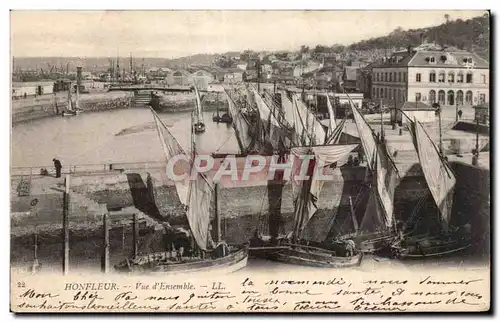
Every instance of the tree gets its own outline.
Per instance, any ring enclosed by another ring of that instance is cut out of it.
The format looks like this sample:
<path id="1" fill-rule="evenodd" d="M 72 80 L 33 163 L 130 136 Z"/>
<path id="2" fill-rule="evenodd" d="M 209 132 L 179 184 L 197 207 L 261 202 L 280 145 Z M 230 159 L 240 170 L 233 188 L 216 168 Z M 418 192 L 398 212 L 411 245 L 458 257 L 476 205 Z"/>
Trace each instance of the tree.
<path id="1" fill-rule="evenodd" d="M 444 17 L 446 21 L 446 23 L 449 23 L 450 19 L 450 15 L 449 14 L 445 14 Z"/>

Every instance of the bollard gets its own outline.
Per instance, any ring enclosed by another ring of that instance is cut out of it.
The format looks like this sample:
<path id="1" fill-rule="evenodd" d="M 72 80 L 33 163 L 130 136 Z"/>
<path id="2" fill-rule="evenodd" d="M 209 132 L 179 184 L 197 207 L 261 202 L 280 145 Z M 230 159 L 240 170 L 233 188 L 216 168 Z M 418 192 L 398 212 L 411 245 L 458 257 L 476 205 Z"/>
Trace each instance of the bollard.
<path id="1" fill-rule="evenodd" d="M 477 166 L 478 164 L 478 157 L 477 155 L 473 155 L 472 160 L 472 164 L 473 166 Z"/>
<path id="2" fill-rule="evenodd" d="M 403 135 L 403 131 L 401 127 L 399 130 L 399 135 L 402 136 Z"/>
<path id="3" fill-rule="evenodd" d="M 109 225 L 108 214 L 104 214 L 103 217 L 103 252 L 102 256 L 101 269 L 103 273 L 108 273 L 109 271 L 109 246 L 110 248 L 109 239 Z"/>

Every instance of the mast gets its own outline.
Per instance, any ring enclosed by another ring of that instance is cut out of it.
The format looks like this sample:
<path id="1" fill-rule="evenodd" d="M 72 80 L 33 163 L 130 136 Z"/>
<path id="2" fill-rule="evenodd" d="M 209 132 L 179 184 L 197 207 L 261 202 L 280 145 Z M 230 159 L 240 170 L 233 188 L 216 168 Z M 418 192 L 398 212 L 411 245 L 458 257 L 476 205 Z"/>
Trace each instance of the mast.
<path id="1" fill-rule="evenodd" d="M 221 218 L 218 207 L 218 185 L 219 185 L 216 181 L 214 184 L 214 202 L 215 222 L 215 244 L 219 243 L 222 239 L 221 234 Z"/>
<path id="2" fill-rule="evenodd" d="M 380 124 L 381 128 L 380 135 L 380 141 L 383 142 L 384 142 L 384 134 L 383 117 L 383 110 L 382 99 L 380 102 Z"/>

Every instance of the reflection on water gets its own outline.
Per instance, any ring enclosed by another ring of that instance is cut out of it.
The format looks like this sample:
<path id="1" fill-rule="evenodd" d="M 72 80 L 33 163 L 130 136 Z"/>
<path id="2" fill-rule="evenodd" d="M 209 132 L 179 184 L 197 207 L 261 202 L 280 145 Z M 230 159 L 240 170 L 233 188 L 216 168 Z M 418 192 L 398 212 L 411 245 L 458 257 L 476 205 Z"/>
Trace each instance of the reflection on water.
<path id="1" fill-rule="evenodd" d="M 84 113 L 75 117 L 55 117 L 38 120 L 13 126 L 11 137 L 12 141 L 11 164 L 15 167 L 28 166 L 51 165 L 53 157 L 59 158 L 64 165 L 77 164 L 90 164 L 128 162 L 163 161 L 164 157 L 158 136 L 152 122 L 153 118 L 149 109 L 141 109 L 137 108 L 91 113 Z M 206 132 L 196 136 L 197 149 L 201 153 L 238 153 L 238 146 L 232 127 L 225 124 L 219 124 L 212 122 L 212 112 L 205 112 Z M 191 113 L 164 114 L 159 114 L 181 145 L 188 151 L 190 150 L 191 124 Z"/>

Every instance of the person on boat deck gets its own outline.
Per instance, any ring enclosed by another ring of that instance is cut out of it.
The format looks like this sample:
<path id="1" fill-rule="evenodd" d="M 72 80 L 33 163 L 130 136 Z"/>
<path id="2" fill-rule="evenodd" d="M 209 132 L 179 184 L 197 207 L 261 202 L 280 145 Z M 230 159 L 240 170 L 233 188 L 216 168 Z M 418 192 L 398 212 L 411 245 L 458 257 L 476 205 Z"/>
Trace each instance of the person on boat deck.
<path id="1" fill-rule="evenodd" d="M 56 158 L 53 159 L 54 166 L 56 170 L 56 178 L 60 178 L 61 177 L 61 173 L 62 165 L 60 161 Z"/>
<path id="2" fill-rule="evenodd" d="M 346 239 L 348 240 L 345 240 L 346 250 L 346 256 L 348 257 L 353 256 L 355 252 L 356 246 L 354 241 L 350 239 Z"/>
<path id="3" fill-rule="evenodd" d="M 347 166 L 352 166 L 353 164 L 353 156 L 351 155 L 348 156 Z"/>

